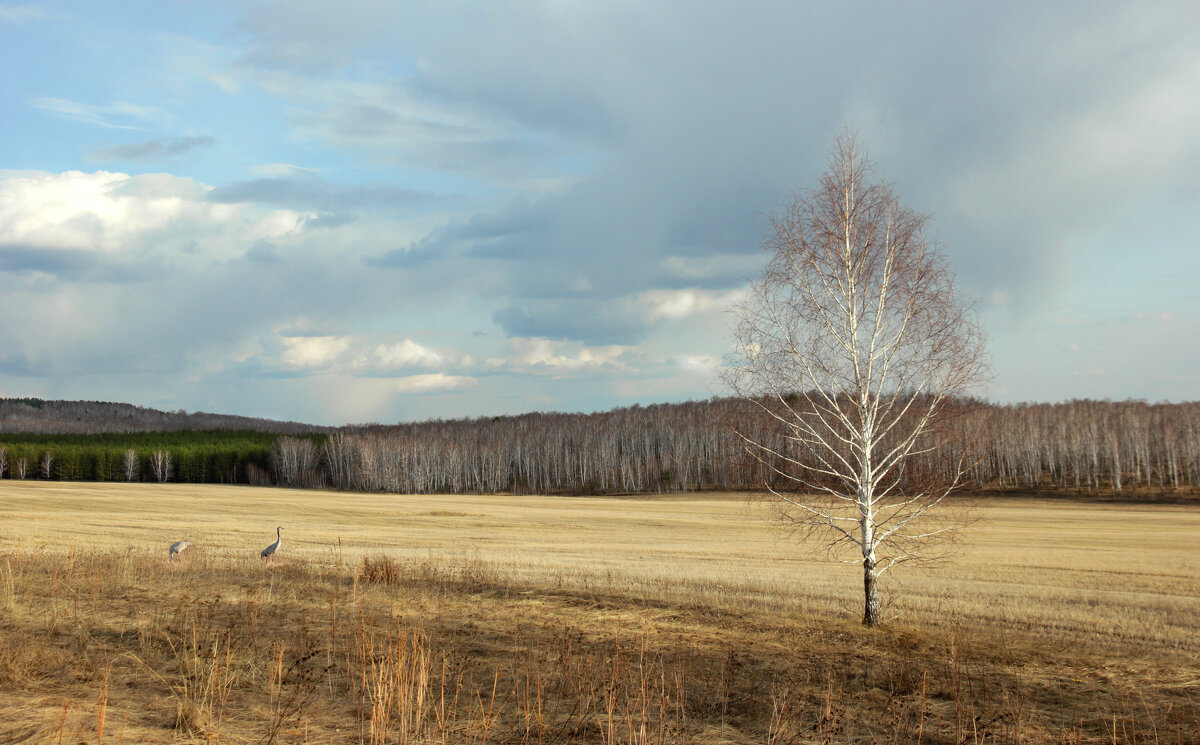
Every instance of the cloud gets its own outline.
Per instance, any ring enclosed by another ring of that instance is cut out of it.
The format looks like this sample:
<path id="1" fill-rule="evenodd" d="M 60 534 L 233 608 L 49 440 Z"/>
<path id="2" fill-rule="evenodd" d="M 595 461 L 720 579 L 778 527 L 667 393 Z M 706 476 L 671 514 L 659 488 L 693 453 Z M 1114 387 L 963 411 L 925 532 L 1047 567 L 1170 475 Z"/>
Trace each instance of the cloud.
<path id="1" fill-rule="evenodd" d="M 530 133 L 510 120 L 455 101 L 443 101 L 440 97 L 415 88 L 411 80 L 398 77 L 386 82 L 355 80 L 331 80 L 275 70 L 259 70 L 255 80 L 264 91 L 290 102 L 296 136 L 343 151 L 361 154 L 378 164 L 477 179 L 504 186 L 535 186 L 552 191 L 560 181 L 545 174 L 556 159 L 569 155 L 564 143 L 544 133 Z"/>
<path id="2" fill-rule="evenodd" d="M 0 171 L 0 244 L 40 248 L 49 251 L 91 252 L 130 260 L 169 257 L 184 262 L 189 254 L 199 260 L 227 259 L 242 255 L 244 246 L 294 235 L 303 228 L 304 216 L 288 210 L 261 210 L 209 203 L 205 197 L 209 187 L 193 180 L 162 174 L 132 175 L 102 171 L 91 173 L 72 171 L 61 173 Z"/>
<path id="3" fill-rule="evenodd" d="M 965 294 L 982 297 L 1013 396 L 1067 395 L 1084 383 L 1100 394 L 1194 364 L 1184 351 L 1193 321 L 1155 321 L 1179 332 L 1169 344 L 1151 330 L 1119 327 L 1079 345 L 1081 360 L 1061 369 L 1025 355 L 1034 348 L 1050 361 L 1091 326 L 1059 327 L 1051 318 L 1089 318 L 1086 298 L 1163 298 L 1163 311 L 1194 305 L 1195 173 L 1200 167 L 1198 13 L 1192 2 L 1100 8 L 1082 18 L 1069 3 L 1045 3 L 1016 14 L 1001 6 L 878 7 L 866 3 L 762 5 L 711 0 L 680 9 L 640 3 L 567 3 L 526 0 L 486 7 L 417 0 L 409 3 L 256 0 L 233 8 L 213 6 L 190 38 L 151 31 L 133 63 L 109 69 L 91 48 L 71 47 L 70 58 L 99 71 L 86 80 L 47 83 L 26 112 L 89 125 L 92 131 L 35 119 L 72 135 L 48 163 L 82 152 L 139 166 L 162 163 L 171 174 L 0 172 L 0 317 L 16 318 L 12 348 L 93 390 L 139 371 L 136 386 L 194 409 L 213 398 L 293 417 L 306 410 L 337 421 L 336 402 L 384 419 L 539 407 L 603 407 L 649 395 L 707 394 L 701 381 L 728 345 L 724 310 L 763 265 L 768 215 L 819 176 L 832 138 L 846 124 L 859 129 L 880 170 L 906 202 L 933 214 L 930 237 L 943 241 Z M 404 398 L 392 384 L 403 377 L 413 389 L 461 378 L 455 395 Z M 15 153 L 47 148 L 43 131 L 9 145 Z M 1071 379 L 1071 371 L 1103 368 L 1105 380 Z M 1140 256 L 1114 270 L 1114 257 L 1131 245 Z M 845 58 L 844 39 L 852 36 L 860 53 Z M 1140 261 L 1165 279 L 1129 269 Z M 209 144 L 175 133 L 210 133 Z M 117 138 L 119 127 L 148 131 Z"/>
<path id="4" fill-rule="evenodd" d="M 727 311 L 732 304 L 743 296 L 742 292 L 733 293 L 696 289 L 681 289 L 679 290 L 652 290 L 644 292 L 638 297 L 638 301 L 644 308 L 646 320 L 651 323 L 666 320 L 679 320 L 701 314 Z"/>
<path id="5" fill-rule="evenodd" d="M 135 143 L 107 146 L 89 151 L 85 156 L 88 160 L 96 162 L 131 161 L 136 162 L 155 162 L 164 161 L 198 148 L 211 147 L 215 142 L 215 138 L 208 136 L 173 138 L 161 138 Z"/>
<path id="6" fill-rule="evenodd" d="M 410 368 L 443 369 L 451 367 L 470 367 L 473 361 L 469 355 L 465 355 L 453 349 L 445 348 L 440 349 L 424 346 L 410 339 L 405 339 L 396 343 L 377 345 L 370 353 L 360 356 L 353 364 L 353 368 L 377 375 Z"/>
<path id="7" fill-rule="evenodd" d="M 0 22 L 17 24 L 26 23 L 43 20 L 49 17 L 49 14 L 42 8 L 35 6 L 14 6 L 0 5 Z"/>
<path id="8" fill-rule="evenodd" d="M 30 276 L 44 276 L 74 282 L 92 282 L 121 283 L 137 281 L 154 275 L 160 269 L 155 263 L 135 262 L 118 257 L 102 256 L 90 251 L 71 249 L 58 249 L 0 242 L 0 272 L 8 272 Z"/>
<path id="9" fill-rule="evenodd" d="M 443 255 L 427 242 L 402 248 L 397 248 L 380 255 L 364 257 L 362 261 L 368 266 L 397 269 L 416 268 L 435 260 Z"/>
<path id="10" fill-rule="evenodd" d="M 93 257 L 88 252 L 75 250 L 55 251 L 36 246 L 7 243 L 2 243 L 0 247 L 0 271 L 23 273 L 39 273 L 68 276 L 76 279 L 93 264 Z"/>
<path id="11" fill-rule="evenodd" d="M 479 212 L 463 217 L 455 216 L 451 221 L 439 226 L 415 244 L 367 258 L 366 262 L 372 266 L 402 268 L 414 267 L 440 257 L 459 255 L 467 259 L 521 259 L 520 246 L 523 242 L 537 240 L 535 235 L 545 214 L 526 199 L 516 199 L 503 210 L 496 212 Z"/>
<path id="12" fill-rule="evenodd" d="M 641 343 L 656 326 L 673 323 L 696 316 L 722 315 L 742 295 L 740 291 L 717 291 L 694 288 L 647 290 L 639 293 L 603 298 L 604 291 L 566 293 L 554 298 L 529 298 L 519 305 L 502 307 L 493 313 L 492 319 L 509 337 L 538 337 L 557 340 L 573 340 L 592 345 L 629 345 Z"/>
<path id="13" fill-rule="evenodd" d="M 467 376 L 461 376 L 447 375 L 443 373 L 413 375 L 394 379 L 391 385 L 396 392 L 404 394 L 420 394 L 438 392 L 463 390 L 476 386 L 478 381 L 474 378 Z"/>
<path id="14" fill-rule="evenodd" d="M 376 185 L 347 188 L 334 186 L 314 176 L 309 175 L 302 178 L 265 178 L 237 182 L 212 190 L 208 196 L 209 201 L 226 204 L 258 203 L 285 206 L 293 209 L 326 212 L 340 212 L 366 208 L 405 208 L 429 203 L 433 198 L 432 194 L 412 189 Z"/>
<path id="15" fill-rule="evenodd" d="M 717 357 L 712 355 L 699 354 L 695 355 L 682 355 L 669 358 L 669 363 L 688 372 L 711 375 L 722 366 L 722 361 Z"/>
<path id="16" fill-rule="evenodd" d="M 48 360 L 44 359 L 35 360 L 22 353 L 16 353 L 8 352 L 0 356 L 0 373 L 10 375 L 22 377 L 41 377 L 49 374 L 51 370 Z"/>
<path id="17" fill-rule="evenodd" d="M 280 362 L 285 368 L 293 370 L 314 370 L 327 369 L 340 360 L 350 346 L 350 340 L 344 337 L 328 336 L 301 336 L 297 337 L 281 336 L 281 340 L 284 348 L 280 356 Z"/>
<path id="18" fill-rule="evenodd" d="M 581 297 L 568 299 L 536 300 L 500 308 L 492 314 L 492 319 L 510 337 L 539 337 L 555 340 L 573 340 L 595 345 L 626 345 L 635 344 L 645 337 L 646 328 L 626 304 L 618 302 L 612 303 Z"/>
<path id="19" fill-rule="evenodd" d="M 554 376 L 558 377 L 602 370 L 610 372 L 629 370 L 634 350 L 628 346 L 615 345 L 591 347 L 576 343 L 540 338 L 513 338 L 508 340 L 509 354 L 502 358 L 489 358 L 484 365 L 494 371 Z"/>
<path id="20" fill-rule="evenodd" d="M 253 246 L 245 251 L 243 255 L 248 261 L 266 267 L 280 264 L 283 260 L 280 254 L 270 242 L 261 240 Z"/>
<path id="21" fill-rule="evenodd" d="M 161 108 L 117 101 L 109 105 L 100 105 L 86 104 L 55 97 L 38 97 L 31 102 L 33 106 L 59 118 L 105 128 L 130 130 L 141 129 L 147 124 L 170 121 L 171 117 Z"/>
<path id="22" fill-rule="evenodd" d="M 664 283 L 674 287 L 697 287 L 713 289 L 722 289 L 740 285 L 760 274 L 767 258 L 759 252 L 752 253 L 718 253 L 706 256 L 691 256 L 667 255 L 659 261 L 658 270 Z"/>
<path id="23" fill-rule="evenodd" d="M 458 390 L 469 376 L 463 375 L 475 366 L 474 358 L 453 348 L 424 345 L 410 338 L 397 339 L 391 334 L 334 333 L 333 324 L 314 323 L 307 319 L 299 319 L 293 323 L 278 327 L 260 336 L 239 362 L 239 366 L 256 374 L 271 376 L 320 373 L 350 376 L 359 379 L 381 378 L 410 381 L 406 386 L 433 385 L 428 381 L 441 380 L 446 381 L 457 380 L 461 385 L 453 388 L 446 382 L 445 390 Z M 430 371 L 436 371 L 437 379 Z"/>
<path id="24" fill-rule="evenodd" d="M 185 373 L 214 383 L 213 375 L 235 370 L 253 376 L 270 369 L 289 374 L 309 374 L 336 357 L 336 350 L 314 342 L 277 340 L 271 351 L 259 346 L 247 355 L 245 343 L 305 312 L 328 318 L 359 303 L 378 303 L 383 286 L 338 271 L 343 261 L 323 243 L 305 234 L 305 216 L 289 210 L 209 203 L 206 196 L 211 187 L 193 180 L 161 174 L 137 176 L 108 172 L 0 171 L 0 318 L 24 319 L 3 327 L 30 359 L 43 360 L 59 374 L 93 384 L 112 374 L 168 375 L 181 382 Z M 327 235 L 339 247 L 341 236 Z"/>

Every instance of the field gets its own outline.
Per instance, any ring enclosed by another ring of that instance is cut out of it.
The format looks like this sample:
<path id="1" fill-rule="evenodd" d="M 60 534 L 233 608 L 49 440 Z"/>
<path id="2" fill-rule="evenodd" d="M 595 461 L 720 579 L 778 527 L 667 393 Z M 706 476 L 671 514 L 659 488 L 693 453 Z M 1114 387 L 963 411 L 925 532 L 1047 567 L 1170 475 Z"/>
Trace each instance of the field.
<path id="1" fill-rule="evenodd" d="M 225 486 L 2 481 L 0 485 L 0 742 L 556 743 L 1063 742 L 1200 742 L 1200 507 L 982 497 L 955 559 L 939 567 L 902 569 L 883 587 L 890 601 L 884 629 L 861 628 L 859 569 L 830 563 L 769 527 L 763 507 L 742 495 L 621 498 L 367 495 Z M 278 524 L 285 527 L 277 560 L 259 561 Z M 167 545 L 187 537 L 194 545 L 176 562 L 167 562 Z"/>

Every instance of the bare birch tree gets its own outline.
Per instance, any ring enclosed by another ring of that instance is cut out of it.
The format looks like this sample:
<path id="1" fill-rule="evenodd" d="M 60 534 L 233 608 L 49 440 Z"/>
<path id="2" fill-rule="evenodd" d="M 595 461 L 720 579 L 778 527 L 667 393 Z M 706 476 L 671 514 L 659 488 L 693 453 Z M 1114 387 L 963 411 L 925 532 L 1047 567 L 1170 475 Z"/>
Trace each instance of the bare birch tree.
<path id="1" fill-rule="evenodd" d="M 123 474 L 127 482 L 131 482 L 137 477 L 138 471 L 138 457 L 136 451 L 132 449 L 128 449 L 123 453 L 122 464 Z"/>
<path id="2" fill-rule="evenodd" d="M 916 464 L 944 444 L 946 418 L 957 409 L 954 398 L 969 392 L 987 377 L 987 364 L 982 335 L 970 308 L 956 292 L 944 259 L 924 235 L 926 219 L 902 204 L 887 185 L 874 178 L 872 166 L 851 132 L 840 135 L 817 189 L 798 195 L 773 221 L 773 231 L 763 246 L 774 254 L 763 276 L 736 312 L 735 355 L 725 381 L 740 395 L 756 405 L 781 436 L 764 437 L 739 430 L 746 447 L 770 476 L 768 487 L 788 524 L 806 534 L 828 537 L 835 556 L 862 566 L 865 598 L 863 624 L 874 627 L 880 620 L 878 578 L 895 565 L 921 557 L 922 548 L 952 528 L 936 511 L 970 466 L 965 446 L 950 468 L 919 468 Z"/>
<path id="3" fill-rule="evenodd" d="M 155 480 L 160 483 L 164 483 L 170 479 L 172 475 L 173 469 L 172 457 L 170 452 L 162 449 L 154 451 L 150 456 L 149 461 L 151 471 Z"/>
<path id="4" fill-rule="evenodd" d="M 308 488 L 321 486 L 321 478 L 318 469 L 319 452 L 311 439 L 282 436 L 277 438 L 271 449 L 270 459 L 276 476 L 276 483 L 283 486 Z"/>

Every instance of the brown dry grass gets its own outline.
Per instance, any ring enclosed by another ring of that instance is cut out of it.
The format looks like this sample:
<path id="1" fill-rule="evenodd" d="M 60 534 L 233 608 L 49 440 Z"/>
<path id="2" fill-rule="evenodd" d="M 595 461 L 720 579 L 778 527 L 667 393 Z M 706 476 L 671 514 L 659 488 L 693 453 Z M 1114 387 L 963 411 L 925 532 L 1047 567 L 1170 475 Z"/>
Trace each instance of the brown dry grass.
<path id="1" fill-rule="evenodd" d="M 396 496 L 185 485 L 68 484 L 0 481 L 0 742 L 701 742 L 1200 742 L 1200 550 L 1200 508 L 988 498 L 954 562 L 938 569 L 905 571 L 891 587 L 888 627 L 871 632 L 858 627 L 857 569 L 824 563 L 766 527 L 760 508 L 736 496 L 623 499 L 484 496 Z M 286 526 L 280 558 L 269 565 L 257 560 L 277 524 Z M 179 562 L 167 563 L 166 546 L 185 537 L 194 543 Z"/>

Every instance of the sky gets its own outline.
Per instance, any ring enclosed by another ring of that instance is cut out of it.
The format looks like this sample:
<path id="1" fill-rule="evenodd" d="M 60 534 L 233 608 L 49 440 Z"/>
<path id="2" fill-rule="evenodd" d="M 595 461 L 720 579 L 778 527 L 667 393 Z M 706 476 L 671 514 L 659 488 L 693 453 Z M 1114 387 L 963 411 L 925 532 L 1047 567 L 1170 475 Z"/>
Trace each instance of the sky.
<path id="1" fill-rule="evenodd" d="M 988 335 L 995 376 L 980 394 L 999 403 L 1097 398 L 1181 401 L 1200 397 L 1200 5 L 1192 0 L 1146 3 L 778 2 L 523 0 L 499 3 L 345 0 L 0 3 L 0 396 L 98 400 L 331 424 L 497 415 L 539 410 L 582 411 L 724 395 L 717 373 L 732 348 L 730 310 L 764 268 L 768 218 L 798 193 L 815 185 L 838 133 L 851 128 L 905 204 L 923 213 Z"/>

